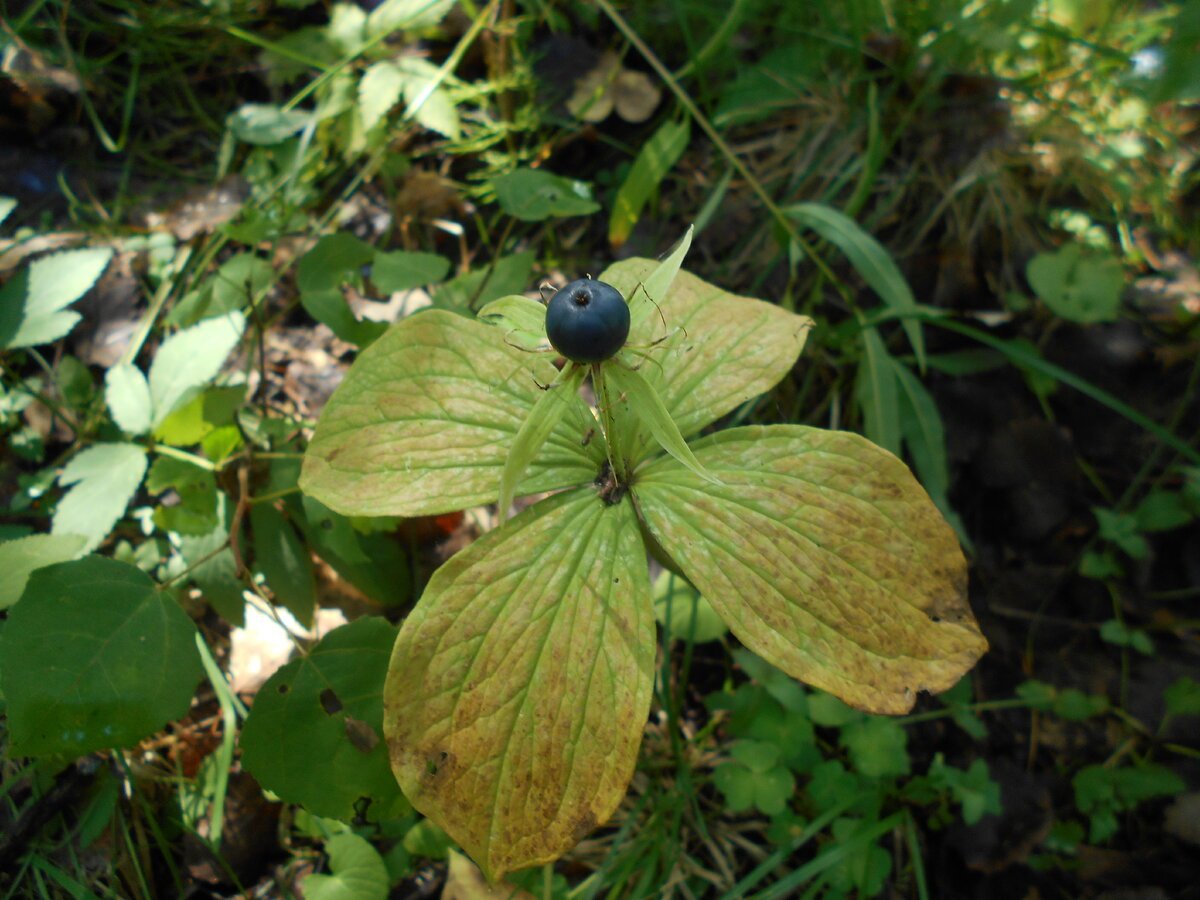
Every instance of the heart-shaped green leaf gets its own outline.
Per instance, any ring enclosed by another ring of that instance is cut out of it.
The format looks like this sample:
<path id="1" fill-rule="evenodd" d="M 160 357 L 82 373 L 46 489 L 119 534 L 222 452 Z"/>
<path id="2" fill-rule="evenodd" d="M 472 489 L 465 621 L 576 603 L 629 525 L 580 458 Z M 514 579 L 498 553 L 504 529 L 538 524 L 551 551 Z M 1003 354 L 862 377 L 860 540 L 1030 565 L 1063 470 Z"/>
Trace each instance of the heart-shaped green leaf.
<path id="1" fill-rule="evenodd" d="M 342 515 L 421 515 L 438 514 L 496 500 L 503 465 L 516 434 L 543 390 L 559 373 L 548 359 L 508 346 L 501 329 L 435 309 L 402 320 L 361 354 L 325 408 L 305 457 L 300 483 L 302 489 Z M 518 490 L 527 493 L 592 482 L 603 460 L 602 442 L 585 440 L 596 420 L 578 398 L 571 412 L 558 423 Z"/>
<path id="2" fill-rule="evenodd" d="M 396 641 L 386 686 L 384 727 L 397 780 L 415 807 L 444 828 L 494 881 L 512 870 L 553 860 L 613 814 L 632 775 L 651 696 L 654 661 L 654 622 L 644 548 L 630 504 L 607 505 L 591 487 L 558 494 L 537 504 L 456 555 L 434 575 Z"/>
<path id="3" fill-rule="evenodd" d="M 383 859 L 370 843 L 358 835 L 348 832 L 335 835 L 325 844 L 332 874 L 309 874 L 303 880 L 304 896 L 310 900 L 384 900 L 388 895 L 389 881 L 387 869 Z"/>
<path id="4" fill-rule="evenodd" d="M 361 810 L 364 798 L 372 802 L 370 816 L 375 819 L 378 804 L 385 808 L 401 800 L 380 735 L 382 724 L 382 688 L 396 629 L 380 617 L 364 617 L 330 632 L 310 653 L 281 667 L 260 690 L 240 738 L 245 766 L 263 786 L 287 801 L 301 804 L 314 814 L 349 821 Z"/>
<path id="5" fill-rule="evenodd" d="M 987 648 L 966 600 L 966 564 L 953 533 L 904 464 L 857 435 L 795 426 L 761 426 L 728 430 L 692 444 L 697 459 L 724 482 L 714 487 L 666 456 L 642 470 L 632 492 L 649 530 L 745 645 L 777 667 L 866 711 L 895 714 L 910 710 L 920 689 L 935 692 L 950 688 Z"/>
<path id="6" fill-rule="evenodd" d="M 13 756 L 61 754 L 72 757 L 100 749 L 130 745 L 184 714 L 202 673 L 194 625 L 174 600 L 136 567 L 107 558 L 90 556 L 37 570 L 32 574 L 19 602 L 11 609 L 0 647 L 0 658 Z"/>

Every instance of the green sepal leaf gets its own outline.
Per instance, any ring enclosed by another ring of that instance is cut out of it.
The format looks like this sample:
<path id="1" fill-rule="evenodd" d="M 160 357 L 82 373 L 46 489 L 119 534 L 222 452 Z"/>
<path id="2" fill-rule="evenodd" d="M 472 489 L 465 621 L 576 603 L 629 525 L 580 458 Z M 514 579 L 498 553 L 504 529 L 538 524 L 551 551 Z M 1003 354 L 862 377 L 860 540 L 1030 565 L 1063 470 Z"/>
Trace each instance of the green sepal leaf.
<path id="1" fill-rule="evenodd" d="M 240 737 L 243 763 L 261 785 L 287 802 L 299 804 L 313 814 L 349 822 L 366 809 L 372 820 L 403 801 L 389 766 L 387 749 L 382 739 L 383 708 L 382 691 L 396 628 L 380 617 L 363 617 L 328 633 L 309 653 L 282 666 L 261 688 Z"/>
<path id="2" fill-rule="evenodd" d="M 550 349 L 545 329 L 546 307 L 543 303 L 521 295 L 510 295 L 492 301 L 484 306 L 477 315 L 480 319 L 503 329 L 507 341 L 514 346 L 526 350 Z"/>
<path id="3" fill-rule="evenodd" d="M 664 450 L 694 473 L 714 484 L 721 484 L 720 480 L 704 468 L 691 451 L 658 393 L 638 372 L 618 363 L 604 366 L 598 370 L 602 383 L 598 390 L 603 402 L 611 404 L 618 403 L 627 404 L 628 409 L 645 427 Z"/>
<path id="4" fill-rule="evenodd" d="M 152 423 L 153 405 L 149 385 L 142 371 L 129 363 L 115 365 L 107 371 L 105 379 L 105 400 L 115 422 L 126 434 L 141 435 L 148 431 Z"/>
<path id="5" fill-rule="evenodd" d="M 0 571 L 5 575 L 0 581 L 0 610 L 9 608 L 19 599 L 32 572 L 52 564 L 71 560 L 83 552 L 86 540 L 83 536 L 71 534 L 35 534 L 0 543 Z"/>
<path id="6" fill-rule="evenodd" d="M 387 900 L 389 888 L 389 877 L 383 858 L 367 840 L 351 832 L 345 832 L 333 836 L 325 845 L 332 874 L 312 873 L 303 878 L 302 887 L 306 900 Z"/>
<path id="7" fill-rule="evenodd" d="M 324 409 L 307 452 L 299 484 L 303 490 L 342 515 L 434 515 L 494 501 L 508 451 L 522 423 L 542 393 L 537 385 L 551 382 L 559 373 L 549 360 L 508 346 L 500 329 L 443 311 L 433 310 L 404 319 L 360 355 Z M 602 441 L 583 442 L 595 419 L 580 399 L 575 401 L 575 412 L 560 421 L 517 491 L 531 493 L 593 481 L 604 457 Z"/>
<path id="8" fill-rule="evenodd" d="M 569 363 L 542 394 L 533 407 L 514 438 L 502 471 L 499 488 L 499 510 L 502 521 L 507 518 L 518 483 L 554 430 L 573 408 L 587 371 L 586 367 Z"/>
<path id="9" fill-rule="evenodd" d="M 88 248 L 65 251 L 40 257 L 0 287 L 0 346 L 11 348 L 29 347 L 54 341 L 66 335 L 81 318 L 80 314 L 66 308 L 84 295 L 97 281 L 112 257 L 112 248 Z"/>
<path id="10" fill-rule="evenodd" d="M 291 525 L 272 503 L 256 503 L 250 507 L 250 522 L 253 533 L 256 564 L 263 574 L 277 601 L 284 606 L 306 627 L 311 624 L 316 601 L 316 585 L 311 556 Z"/>
<path id="11" fill-rule="evenodd" d="M 813 321 L 760 300 L 733 295 L 683 270 L 678 273 L 665 297 L 654 297 L 661 311 L 634 328 L 618 360 L 640 361 L 630 350 L 638 345 L 647 348 L 640 372 L 653 384 L 683 436 L 688 437 L 775 385 L 794 367 Z M 663 265 L 650 259 L 634 258 L 610 266 L 599 278 L 617 288 L 627 299 L 642 292 L 636 287 Z M 675 337 L 656 348 L 652 345 L 662 334 L 663 324 Z"/>
<path id="12" fill-rule="evenodd" d="M 203 672 L 196 648 L 196 627 L 173 599 L 136 567 L 107 558 L 91 556 L 34 571 L 19 602 L 12 608 L 0 642 L 0 660 L 13 756 L 65 755 L 73 758 L 100 749 L 128 746 L 184 714 Z"/>
<path id="13" fill-rule="evenodd" d="M 784 209 L 785 214 L 814 231 L 842 251 L 859 274 L 891 310 L 901 316 L 901 323 L 916 356 L 920 371 L 925 372 L 926 358 L 921 321 L 910 316 L 917 312 L 917 305 L 909 285 L 885 248 L 856 222 L 844 214 L 826 205 L 814 203 L 802 203 Z"/>
<path id="14" fill-rule="evenodd" d="M 747 647 L 771 664 L 866 711 L 896 714 L 910 710 L 920 689 L 937 692 L 951 688 L 987 648 L 966 600 L 966 565 L 955 536 L 904 464 L 857 435 L 796 426 L 734 428 L 694 443 L 695 458 L 724 482 L 719 487 L 704 481 L 672 459 L 658 459 L 640 471 L 632 491 L 642 517 L 653 536 Z"/>
<path id="15" fill-rule="evenodd" d="M 641 290 L 634 290 L 633 295 L 626 297 L 631 312 L 631 329 L 642 324 L 659 310 L 667 297 L 689 249 L 694 235 L 694 226 L 690 226 L 668 256 L 657 265 L 641 284 Z"/>
<path id="16" fill-rule="evenodd" d="M 630 504 L 606 505 L 589 486 L 544 499 L 461 551 L 436 572 L 396 641 L 385 689 L 385 730 L 397 779 L 413 806 L 447 831 L 494 882 L 513 870 L 554 860 L 609 817 L 625 795 L 651 700 L 655 654 L 654 625 L 644 548 Z"/>
<path id="17" fill-rule="evenodd" d="M 100 545 L 123 514 L 142 481 L 148 464 L 146 453 L 142 446 L 126 443 L 107 443 L 95 445 L 84 450 L 70 461 L 59 477 L 60 485 L 70 488 L 58 503 L 52 522 L 52 533 L 81 535 L 87 538 L 83 550 L 89 551 Z"/>

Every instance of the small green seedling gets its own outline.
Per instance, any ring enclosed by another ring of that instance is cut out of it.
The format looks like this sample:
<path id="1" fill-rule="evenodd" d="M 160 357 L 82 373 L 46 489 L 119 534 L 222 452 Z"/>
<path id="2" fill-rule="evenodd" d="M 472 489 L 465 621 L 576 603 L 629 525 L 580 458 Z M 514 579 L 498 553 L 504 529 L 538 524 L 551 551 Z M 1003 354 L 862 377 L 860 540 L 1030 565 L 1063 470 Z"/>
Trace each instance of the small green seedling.
<path id="1" fill-rule="evenodd" d="M 307 494 L 343 515 L 435 515 L 498 500 L 503 514 L 517 495 L 545 495 L 456 555 L 436 572 L 397 636 L 384 689 L 384 730 L 394 775 L 413 806 L 448 832 L 490 878 L 554 860 L 612 815 L 632 778 L 653 693 L 656 647 L 655 614 L 647 561 L 651 553 L 690 582 L 745 646 L 779 669 L 870 713 L 906 713 L 920 692 L 950 689 L 987 648 L 966 601 L 966 564 L 953 532 L 902 461 L 857 435 L 793 425 L 739 427 L 700 436 L 720 418 L 780 382 L 795 365 L 812 322 L 769 303 L 729 294 L 680 269 L 691 231 L 664 261 L 627 259 L 590 280 L 572 282 L 547 305 L 519 295 L 487 303 L 476 320 L 434 309 L 405 318 L 362 352 L 323 412 L 305 457 L 300 486 Z"/>

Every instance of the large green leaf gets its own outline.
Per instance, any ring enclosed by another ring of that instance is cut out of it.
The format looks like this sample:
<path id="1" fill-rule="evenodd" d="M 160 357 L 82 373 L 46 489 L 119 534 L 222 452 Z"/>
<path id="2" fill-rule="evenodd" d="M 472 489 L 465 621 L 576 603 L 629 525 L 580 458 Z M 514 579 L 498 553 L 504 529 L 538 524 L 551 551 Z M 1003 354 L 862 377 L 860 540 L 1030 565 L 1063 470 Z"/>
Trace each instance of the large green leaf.
<path id="1" fill-rule="evenodd" d="M 102 443 L 85 449 L 70 461 L 59 477 L 59 484 L 70 488 L 59 502 L 52 523 L 52 533 L 83 535 L 87 540 L 83 549 L 89 551 L 100 545 L 120 518 L 140 485 L 147 468 L 147 454 L 140 445 L 125 443 Z"/>
<path id="2" fill-rule="evenodd" d="M 901 322 L 923 372 L 925 365 L 925 350 L 921 322 L 911 316 L 917 312 L 917 305 L 909 285 L 885 248 L 855 221 L 837 210 L 819 203 L 802 203 L 784 209 L 785 214 L 814 231 L 842 251 L 862 278 L 892 311 L 906 317 Z"/>
<path id="3" fill-rule="evenodd" d="M 725 483 L 714 487 L 666 456 L 645 468 L 633 488 L 636 502 L 649 530 L 745 645 L 775 666 L 869 712 L 901 713 L 911 708 L 919 691 L 948 690 L 987 648 L 966 600 L 966 565 L 955 536 L 907 468 L 898 459 L 855 434 L 794 426 L 760 426 L 728 430 L 692 444 L 698 460 Z"/>
<path id="4" fill-rule="evenodd" d="M 545 499 L 468 547 L 437 571 L 397 639 L 385 690 L 385 729 L 400 786 L 416 808 L 445 829 L 494 881 L 512 870 L 553 860 L 609 817 L 623 797 L 634 767 L 651 696 L 654 661 L 654 622 L 643 543 L 629 503 L 607 506 L 590 486 Z"/>
<path id="5" fill-rule="evenodd" d="M 332 631 L 306 655 L 281 667 L 260 690 L 241 734 L 242 758 L 247 768 L 263 786 L 286 801 L 302 805 L 314 814 L 349 821 L 370 801 L 372 815 L 400 801 L 400 793 L 389 767 L 387 750 L 381 736 L 383 714 L 382 691 L 396 629 L 381 617 L 365 617 Z"/>
<path id="6" fill-rule="evenodd" d="M 300 481 L 302 490 L 344 515 L 425 515 L 442 513 L 496 500 L 503 466 L 515 435 L 534 404 L 558 372 L 547 359 L 508 346 L 501 329 L 435 309 L 402 320 L 360 355 L 323 411 L 306 455 Z M 517 491 L 528 494 L 594 480 L 605 455 L 600 441 L 583 442 L 596 420 L 579 399 L 557 427 Z"/>
<path id="7" fill-rule="evenodd" d="M 675 276 L 666 297 L 655 299 L 660 309 L 631 332 L 626 351 L 641 348 L 649 357 L 639 371 L 654 386 L 684 436 L 692 435 L 744 402 L 774 387 L 790 370 L 802 350 L 812 321 L 763 301 L 732 295 L 683 270 Z M 610 266 L 600 277 L 630 299 L 640 284 L 660 266 L 654 259 L 634 258 Z M 662 337 L 665 328 L 675 336 L 656 347 L 651 344 Z"/>
<path id="8" fill-rule="evenodd" d="M 80 755 L 100 749 L 130 745 L 185 713 L 202 672 L 194 625 L 172 598 L 136 567 L 107 558 L 92 556 L 34 571 L 19 602 L 12 608 L 0 645 L 0 667 L 7 703 L 12 755 Z"/>

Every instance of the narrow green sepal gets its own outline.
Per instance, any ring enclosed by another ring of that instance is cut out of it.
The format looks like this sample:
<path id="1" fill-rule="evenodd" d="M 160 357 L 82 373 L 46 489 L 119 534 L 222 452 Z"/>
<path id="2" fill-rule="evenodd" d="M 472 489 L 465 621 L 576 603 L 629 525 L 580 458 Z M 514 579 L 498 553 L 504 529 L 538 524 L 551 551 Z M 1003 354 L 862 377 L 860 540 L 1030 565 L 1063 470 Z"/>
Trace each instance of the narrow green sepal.
<path id="1" fill-rule="evenodd" d="M 636 371 L 618 363 L 605 366 L 602 370 L 603 377 L 608 380 L 608 398 L 621 397 L 627 400 L 630 409 L 665 451 L 694 473 L 713 484 L 722 484 L 720 479 L 708 472 L 698 461 L 684 439 L 677 425 L 654 387 Z"/>
<path id="2" fill-rule="evenodd" d="M 501 523 L 507 518 L 520 479 L 558 423 L 571 407 L 570 400 L 577 394 L 588 368 L 569 363 L 545 390 L 521 425 L 506 459 L 500 482 L 499 497 L 499 512 Z"/>
<path id="3" fill-rule="evenodd" d="M 689 226 L 687 231 L 667 258 L 661 261 L 651 274 L 642 282 L 642 290 L 637 290 L 627 299 L 630 305 L 632 324 L 634 329 L 648 318 L 664 301 L 690 247 L 695 226 Z"/>

